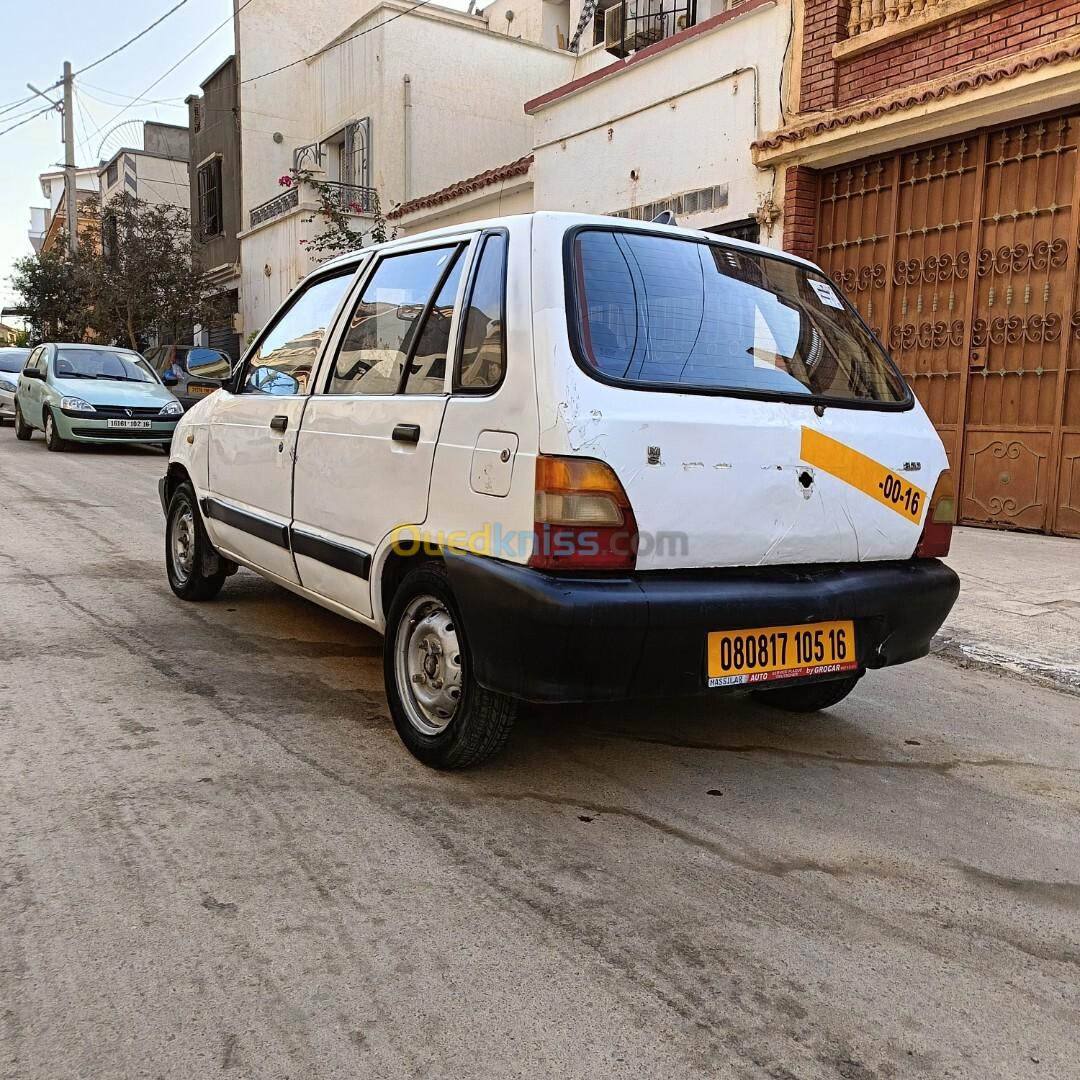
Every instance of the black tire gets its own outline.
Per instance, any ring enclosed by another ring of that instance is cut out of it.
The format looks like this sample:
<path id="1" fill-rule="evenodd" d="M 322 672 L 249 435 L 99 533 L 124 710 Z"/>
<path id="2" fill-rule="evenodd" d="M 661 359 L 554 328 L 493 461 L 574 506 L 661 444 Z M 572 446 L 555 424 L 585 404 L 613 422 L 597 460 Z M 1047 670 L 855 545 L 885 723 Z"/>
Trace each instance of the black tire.
<path id="1" fill-rule="evenodd" d="M 855 675 L 850 677 L 787 687 L 783 687 L 753 691 L 752 696 L 760 703 L 789 712 L 804 713 L 817 712 L 837 704 L 851 693 L 862 675 Z"/>
<path id="2" fill-rule="evenodd" d="M 54 452 L 62 452 L 68 448 L 69 443 L 59 435 L 58 428 L 51 408 L 46 408 L 43 416 L 46 445 L 48 450 Z"/>
<path id="3" fill-rule="evenodd" d="M 396 592 L 388 615 L 384 648 L 384 675 L 388 700 L 395 727 L 409 751 L 424 764 L 437 769 L 459 769 L 477 765 L 503 750 L 516 717 L 517 701 L 482 688 L 471 677 L 471 658 L 467 639 L 443 564 L 429 561 L 409 572 Z M 422 675 L 428 698 L 436 701 L 431 713 L 413 688 L 415 675 Z M 408 678 L 411 660 L 413 666 L 431 663 L 434 670 L 415 671 L 413 680 Z M 438 700 L 449 706 L 439 713 Z"/>
<path id="4" fill-rule="evenodd" d="M 220 590 L 228 573 L 228 566 L 210 542 L 203 525 L 194 490 L 189 482 L 183 481 L 176 489 L 171 497 L 166 521 L 165 540 L 166 569 L 170 587 L 179 598 L 189 601 L 205 601 L 213 598 Z"/>
<path id="5" fill-rule="evenodd" d="M 30 441 L 34 428 L 26 422 L 23 416 L 18 402 L 16 402 L 14 426 L 16 438 L 21 441 Z"/>

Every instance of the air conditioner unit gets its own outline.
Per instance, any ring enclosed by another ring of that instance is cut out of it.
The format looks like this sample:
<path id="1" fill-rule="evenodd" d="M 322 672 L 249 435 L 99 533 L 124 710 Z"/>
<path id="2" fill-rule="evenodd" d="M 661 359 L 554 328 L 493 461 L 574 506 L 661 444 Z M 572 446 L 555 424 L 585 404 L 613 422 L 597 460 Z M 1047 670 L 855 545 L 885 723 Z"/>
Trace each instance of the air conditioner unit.
<path id="1" fill-rule="evenodd" d="M 621 2 L 608 8 L 604 12 L 604 42 L 606 51 L 621 57 L 627 55 L 623 40 L 624 20 L 624 6 Z"/>

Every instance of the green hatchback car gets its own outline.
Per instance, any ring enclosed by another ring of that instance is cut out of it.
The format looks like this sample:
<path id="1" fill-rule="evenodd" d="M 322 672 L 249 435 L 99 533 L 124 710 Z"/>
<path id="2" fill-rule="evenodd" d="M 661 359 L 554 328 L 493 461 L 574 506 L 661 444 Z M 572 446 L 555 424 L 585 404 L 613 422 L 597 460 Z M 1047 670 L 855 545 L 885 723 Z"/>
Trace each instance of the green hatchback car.
<path id="1" fill-rule="evenodd" d="M 49 451 L 64 450 L 69 443 L 105 443 L 134 442 L 168 446 L 184 408 L 137 352 L 121 348 L 79 344 L 47 343 L 34 349 L 18 380 L 15 404 L 15 437 L 29 441 L 35 429 L 42 429 Z"/>

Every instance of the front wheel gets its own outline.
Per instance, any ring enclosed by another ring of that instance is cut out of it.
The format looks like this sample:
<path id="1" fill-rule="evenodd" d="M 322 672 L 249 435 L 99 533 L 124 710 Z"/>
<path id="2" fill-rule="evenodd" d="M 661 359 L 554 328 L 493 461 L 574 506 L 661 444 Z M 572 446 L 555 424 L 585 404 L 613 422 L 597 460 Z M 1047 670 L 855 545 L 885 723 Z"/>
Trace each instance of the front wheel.
<path id="1" fill-rule="evenodd" d="M 856 675 L 850 677 L 796 686 L 767 689 L 754 691 L 752 695 L 758 702 L 789 712 L 806 713 L 819 711 L 830 707 L 838 703 L 850 694 L 862 676 Z"/>
<path id="2" fill-rule="evenodd" d="M 45 437 L 47 449 L 54 452 L 64 451 L 68 445 L 67 441 L 62 438 L 59 433 L 52 409 L 45 410 L 44 423 Z"/>
<path id="3" fill-rule="evenodd" d="M 180 598 L 191 601 L 202 601 L 211 599 L 220 591 L 228 572 L 216 550 L 210 543 L 198 511 L 194 490 L 189 483 L 183 482 L 177 488 L 170 501 L 166 524 L 166 569 L 171 590 Z"/>
<path id="4" fill-rule="evenodd" d="M 388 616 L 384 649 L 384 674 L 390 710 L 396 729 L 409 751 L 424 764 L 441 769 L 458 769 L 478 764 L 499 752 L 506 743 L 516 715 L 517 703 L 512 699 L 479 686 L 472 677 L 468 644 L 443 565 L 429 562 L 408 573 L 395 595 Z"/>
<path id="5" fill-rule="evenodd" d="M 16 401 L 15 410 L 15 417 L 14 421 L 16 438 L 21 441 L 27 441 L 31 439 L 33 432 L 33 427 L 25 421 L 19 403 Z"/>

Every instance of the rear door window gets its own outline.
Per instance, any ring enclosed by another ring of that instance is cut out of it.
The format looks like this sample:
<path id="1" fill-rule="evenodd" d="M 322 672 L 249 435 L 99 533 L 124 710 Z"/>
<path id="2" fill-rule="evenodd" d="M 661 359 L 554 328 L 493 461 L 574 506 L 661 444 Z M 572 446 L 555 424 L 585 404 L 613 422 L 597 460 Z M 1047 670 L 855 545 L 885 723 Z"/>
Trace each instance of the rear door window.
<path id="1" fill-rule="evenodd" d="M 911 397 L 895 367 L 866 328 L 821 274 L 790 261 L 719 244 L 632 231 L 590 229 L 579 232 L 573 242 L 571 267 L 576 307 L 571 320 L 580 360 L 602 378 L 634 387 L 720 393 L 904 407 Z"/>
<path id="2" fill-rule="evenodd" d="M 443 394 L 450 333 L 463 263 L 461 244 L 385 256 L 364 287 L 339 350 L 327 389 L 328 394 L 345 395 L 414 393 Z"/>

